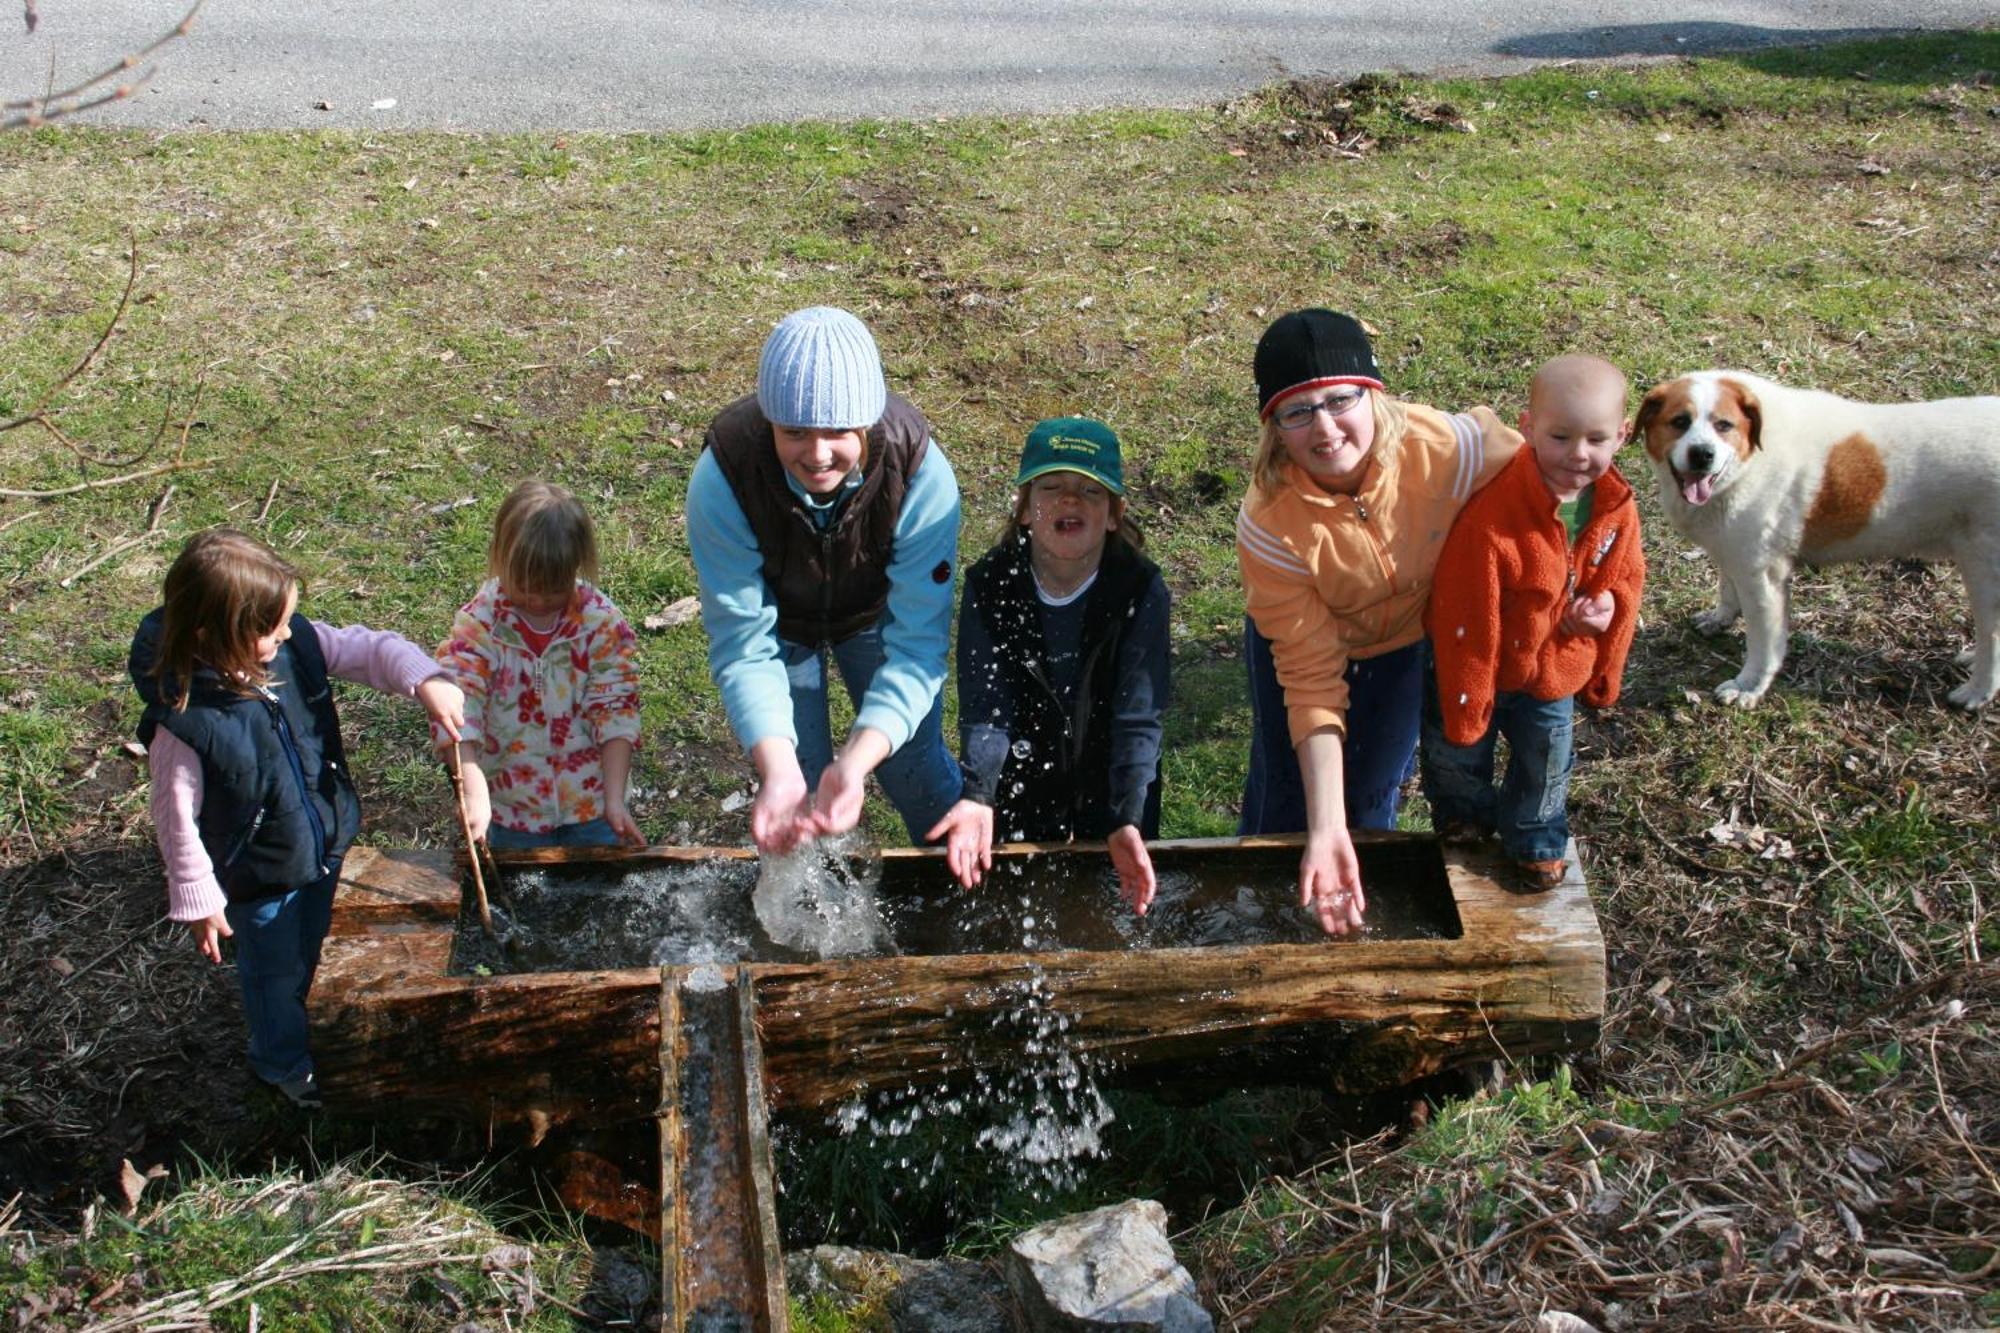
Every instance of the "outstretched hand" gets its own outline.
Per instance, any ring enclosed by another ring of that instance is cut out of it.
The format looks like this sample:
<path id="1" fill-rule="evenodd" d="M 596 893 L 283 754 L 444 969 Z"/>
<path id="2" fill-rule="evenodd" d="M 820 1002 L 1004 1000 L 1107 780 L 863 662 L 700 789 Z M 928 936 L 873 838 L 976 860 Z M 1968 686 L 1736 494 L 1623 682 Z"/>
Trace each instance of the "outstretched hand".
<path id="1" fill-rule="evenodd" d="M 944 841 L 948 868 L 962 886 L 969 889 L 977 886 L 991 867 L 993 811 L 991 806 L 969 799 L 959 799 L 925 835 L 926 842 Z"/>
<path id="2" fill-rule="evenodd" d="M 414 695 L 434 722 L 455 742 L 459 741 L 465 721 L 465 697 L 463 691 L 447 675 L 439 674 L 427 678 L 416 686 Z"/>
<path id="3" fill-rule="evenodd" d="M 1300 904 L 1316 914 L 1324 930 L 1331 935 L 1341 935 L 1361 927 L 1366 901 L 1359 874 L 1358 858 L 1347 830 L 1340 828 L 1323 834 L 1315 832 L 1309 836 L 1300 865 Z"/>
<path id="4" fill-rule="evenodd" d="M 1107 840 L 1107 847 L 1118 876 L 1121 897 L 1140 917 L 1146 914 L 1156 894 L 1157 880 L 1143 836 L 1137 826 L 1129 824 L 1116 829 Z"/>
<path id="5" fill-rule="evenodd" d="M 810 798 L 803 779 L 794 766 L 791 773 L 767 777 L 760 787 L 751 810 L 751 837 L 761 854 L 783 856 L 811 837 L 812 814 Z"/>

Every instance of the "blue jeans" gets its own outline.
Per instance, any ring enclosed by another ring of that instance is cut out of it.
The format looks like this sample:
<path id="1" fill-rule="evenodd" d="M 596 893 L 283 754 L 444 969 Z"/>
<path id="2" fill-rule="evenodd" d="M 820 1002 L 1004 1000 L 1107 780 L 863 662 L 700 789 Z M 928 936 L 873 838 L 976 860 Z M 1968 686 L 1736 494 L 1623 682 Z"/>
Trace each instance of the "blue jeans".
<path id="1" fill-rule="evenodd" d="M 1423 713 L 1422 782 L 1437 828 L 1454 821 L 1498 832 L 1504 853 L 1519 861 L 1562 860 L 1569 836 L 1566 812 L 1567 791 L 1574 761 L 1572 698 L 1544 701 L 1520 692 L 1501 692 L 1496 695 L 1492 720 L 1485 734 L 1471 746 L 1456 746 L 1444 736 L 1434 665 L 1427 648 Z M 1494 787 L 1496 739 L 1505 736 L 1511 752 L 1500 787 Z"/>
<path id="2" fill-rule="evenodd" d="M 340 863 L 334 862 L 331 874 L 305 887 L 246 902 L 228 902 L 224 916 L 233 934 L 235 960 L 249 1033 L 248 1054 L 253 1071 L 266 1082 L 279 1083 L 300 1077 L 312 1070 L 305 1005 L 329 927 Z"/>
<path id="3" fill-rule="evenodd" d="M 1343 744 L 1344 804 L 1350 828 L 1391 830 L 1395 825 L 1401 785 L 1411 775 L 1420 724 L 1421 642 L 1374 658 L 1350 662 L 1344 675 L 1350 691 Z M 1304 788 L 1296 750 L 1290 739 L 1287 709 L 1269 642 L 1246 617 L 1244 648 L 1249 677 L 1253 727 L 1239 834 L 1302 832 L 1307 828 Z"/>
<path id="4" fill-rule="evenodd" d="M 905 823 L 912 845 L 917 845 L 961 795 L 960 767 L 945 747 L 942 730 L 942 690 L 910 738 L 877 768 L 874 775 Z M 826 679 L 827 649 L 780 639 L 780 650 L 789 676 L 799 763 L 809 788 L 814 788 L 833 758 Z M 831 646 L 830 651 L 851 701 L 858 707 L 885 656 L 879 624 Z"/>
<path id="5" fill-rule="evenodd" d="M 562 825 L 546 833 L 532 833 L 515 830 L 493 823 L 488 825 L 487 840 L 493 851 L 511 851 L 550 847 L 615 847 L 620 845 L 618 835 L 602 817 L 578 823 Z"/>

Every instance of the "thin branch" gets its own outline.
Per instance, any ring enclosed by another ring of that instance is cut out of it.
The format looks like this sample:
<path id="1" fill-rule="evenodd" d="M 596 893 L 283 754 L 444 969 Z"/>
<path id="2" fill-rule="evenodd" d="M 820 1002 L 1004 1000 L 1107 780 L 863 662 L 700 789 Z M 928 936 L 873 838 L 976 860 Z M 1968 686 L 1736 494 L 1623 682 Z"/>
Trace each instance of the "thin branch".
<path id="1" fill-rule="evenodd" d="M 282 474 L 278 474 L 273 477 L 262 505 L 253 521 L 253 526 L 262 526 L 270 511 L 280 485 Z"/>
<path id="2" fill-rule="evenodd" d="M 117 477 L 82 482 L 68 487 L 46 490 L 27 490 L 0 488 L 0 497 L 22 499 L 53 499 L 118 485 L 133 481 L 180 471 L 203 469 L 213 466 L 217 460 L 204 459 L 191 461 L 177 461 Z"/>
<path id="3" fill-rule="evenodd" d="M 109 102 L 127 98 L 153 76 L 157 67 L 148 67 L 130 82 L 115 85 L 110 91 L 87 101 L 80 99 L 87 93 L 123 73 L 136 69 L 149 57 L 174 40 L 188 35 L 206 0 L 195 0 L 194 4 L 176 25 L 144 48 L 123 57 L 98 74 L 44 97 L 11 100 L 0 104 L 0 109 L 17 114 L 0 121 L 0 129 L 36 128 L 51 120 L 95 108 Z M 32 31 L 34 8 L 30 2 L 28 12 Z"/>
<path id="4" fill-rule="evenodd" d="M 22 414 L 10 420 L 0 422 L 0 434 L 41 418 L 49 401 L 71 383 L 89 366 L 106 344 L 127 309 L 139 269 L 136 238 L 129 238 L 129 265 L 128 278 L 113 314 L 95 343 L 78 363 L 53 384 Z"/>

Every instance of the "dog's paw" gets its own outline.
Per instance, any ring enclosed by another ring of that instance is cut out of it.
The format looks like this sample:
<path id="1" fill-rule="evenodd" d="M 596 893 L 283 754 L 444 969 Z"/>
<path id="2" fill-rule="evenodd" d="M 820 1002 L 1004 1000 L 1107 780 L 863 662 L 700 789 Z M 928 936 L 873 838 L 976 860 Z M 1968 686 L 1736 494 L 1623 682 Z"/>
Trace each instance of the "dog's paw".
<path id="1" fill-rule="evenodd" d="M 1763 696 L 1765 687 L 1752 685 L 1741 678 L 1737 678 L 1725 682 L 1715 688 L 1714 695 L 1717 701 L 1724 704 L 1747 709 L 1757 706 Z"/>
<path id="2" fill-rule="evenodd" d="M 1982 689 L 1970 681 L 1950 691 L 1947 697 L 1952 705 L 1966 711 L 1977 711 L 1992 701 L 1995 691 L 1991 685 Z"/>
<path id="3" fill-rule="evenodd" d="M 1693 618 L 1694 627 L 1704 635 L 1716 635 L 1728 631 L 1737 621 L 1739 613 L 1715 608 L 1697 614 Z"/>

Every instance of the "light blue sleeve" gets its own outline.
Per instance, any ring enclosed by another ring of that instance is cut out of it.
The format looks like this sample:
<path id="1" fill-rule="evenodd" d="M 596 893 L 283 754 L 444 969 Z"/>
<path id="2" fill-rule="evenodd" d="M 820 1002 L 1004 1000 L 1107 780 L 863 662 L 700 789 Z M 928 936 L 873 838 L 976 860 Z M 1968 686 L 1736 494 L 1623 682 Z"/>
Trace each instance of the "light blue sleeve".
<path id="1" fill-rule="evenodd" d="M 881 628 L 885 662 L 875 674 L 857 710 L 855 726 L 876 728 L 888 739 L 893 750 L 901 748 L 931 709 L 945 679 L 962 507 L 955 476 L 941 449 L 932 439 L 905 495 L 894 537 L 894 549 L 888 571 L 890 589 Z"/>
<path id="2" fill-rule="evenodd" d="M 732 730 L 745 750 L 774 735 L 796 745 L 789 679 L 781 657 L 777 632 L 777 609 L 762 574 L 762 554 L 739 503 L 711 453 L 703 451 L 690 478 L 687 500 L 687 534 L 700 589 L 701 616 L 708 636 L 710 673 L 721 693 Z"/>

